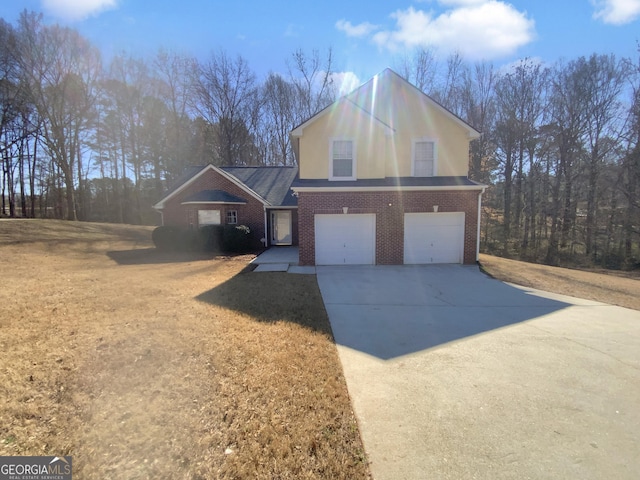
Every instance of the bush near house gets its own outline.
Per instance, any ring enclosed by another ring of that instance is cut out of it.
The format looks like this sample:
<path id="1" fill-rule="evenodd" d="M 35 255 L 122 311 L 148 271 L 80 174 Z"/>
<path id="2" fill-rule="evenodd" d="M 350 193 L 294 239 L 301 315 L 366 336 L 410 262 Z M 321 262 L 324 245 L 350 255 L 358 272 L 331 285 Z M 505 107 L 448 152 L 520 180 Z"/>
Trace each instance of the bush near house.
<path id="1" fill-rule="evenodd" d="M 179 249 L 183 239 L 183 229 L 171 226 L 160 226 L 153 230 L 152 235 L 152 240 L 156 248 L 160 250 L 171 251 L 175 251 Z"/>
<path id="2" fill-rule="evenodd" d="M 171 226 L 159 226 L 152 233 L 152 240 L 157 249 L 167 251 L 193 251 L 247 253 L 250 249 L 250 228 L 244 225 L 208 225 L 196 229 Z"/>
<path id="3" fill-rule="evenodd" d="M 224 227 L 223 242 L 224 250 L 228 252 L 241 253 L 247 253 L 250 249 L 250 228 L 244 225 L 227 225 Z"/>
<path id="4" fill-rule="evenodd" d="M 197 250 L 200 250 L 208 252 L 218 252 L 223 251 L 223 235 L 224 227 L 221 225 L 208 225 L 199 228 L 197 232 L 198 237 Z"/>

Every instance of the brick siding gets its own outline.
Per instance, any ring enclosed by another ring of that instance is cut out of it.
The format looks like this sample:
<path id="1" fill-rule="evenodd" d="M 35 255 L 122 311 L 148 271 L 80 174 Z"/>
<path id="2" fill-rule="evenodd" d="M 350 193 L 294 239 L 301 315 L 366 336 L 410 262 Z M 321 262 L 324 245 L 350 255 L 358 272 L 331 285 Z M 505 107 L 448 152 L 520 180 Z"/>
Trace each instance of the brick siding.
<path id="1" fill-rule="evenodd" d="M 226 217 L 227 211 L 233 210 L 237 211 L 237 224 L 249 226 L 252 247 L 258 249 L 265 246 L 259 241 L 265 237 L 264 226 L 264 208 L 261 202 L 229 180 L 212 170 L 208 170 L 182 191 L 167 201 L 163 210 L 163 225 L 198 228 L 198 210 L 220 210 L 221 223 L 226 225 Z M 203 190 L 222 190 L 247 201 L 245 205 L 225 204 L 193 204 L 181 205 L 186 197 Z"/>
<path id="2" fill-rule="evenodd" d="M 376 264 L 404 264 L 404 213 L 433 212 L 433 206 L 438 205 L 438 212 L 465 212 L 464 256 L 462 261 L 466 264 L 472 264 L 476 262 L 478 191 L 431 191 L 347 192 L 299 192 L 298 201 L 299 251 L 301 265 L 315 265 L 315 214 L 343 214 L 343 207 L 348 207 L 348 214 L 376 213 Z"/>

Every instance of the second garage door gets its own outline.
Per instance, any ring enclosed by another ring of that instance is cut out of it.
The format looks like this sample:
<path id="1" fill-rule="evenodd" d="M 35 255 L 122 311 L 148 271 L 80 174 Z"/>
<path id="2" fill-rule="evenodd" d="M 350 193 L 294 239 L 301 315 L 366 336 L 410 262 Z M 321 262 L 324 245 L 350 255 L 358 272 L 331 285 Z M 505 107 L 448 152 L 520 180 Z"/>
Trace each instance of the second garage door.
<path id="1" fill-rule="evenodd" d="M 315 218 L 315 253 L 317 265 L 375 264 L 375 238 L 376 218 L 375 214 L 317 214 Z"/>
<path id="2" fill-rule="evenodd" d="M 464 212 L 453 212 L 451 213 L 406 213 L 404 225 L 404 264 L 457 263 L 463 263 L 464 235 Z"/>

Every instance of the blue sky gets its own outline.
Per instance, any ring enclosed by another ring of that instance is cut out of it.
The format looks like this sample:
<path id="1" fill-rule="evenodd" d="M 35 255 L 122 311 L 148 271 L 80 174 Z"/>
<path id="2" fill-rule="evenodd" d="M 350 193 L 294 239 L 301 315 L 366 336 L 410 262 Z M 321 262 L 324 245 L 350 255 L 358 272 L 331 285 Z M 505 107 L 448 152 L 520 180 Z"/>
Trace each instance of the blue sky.
<path id="1" fill-rule="evenodd" d="M 549 63 L 563 57 L 569 59 L 593 53 L 610 53 L 638 58 L 637 43 L 640 39 L 640 0 L 537 0 L 508 2 L 499 0 L 389 0 L 385 1 L 335 0 L 288 2 L 281 0 L 153 0 L 15 0 L 0 3 L 0 17 L 13 24 L 23 9 L 43 12 L 47 23 L 55 22 L 75 28 L 100 48 L 106 58 L 121 51 L 147 57 L 151 56 L 161 47 L 187 53 L 204 60 L 212 50 L 221 49 L 244 57 L 261 79 L 270 71 L 286 73 L 285 61 L 296 48 L 326 50 L 333 47 L 335 71 L 346 73 L 345 77 L 364 81 L 388 66 L 393 66 L 399 56 L 415 47 L 431 45 L 442 59 L 457 48 L 468 61 L 486 59 L 501 67 L 524 57 L 533 57 Z"/>

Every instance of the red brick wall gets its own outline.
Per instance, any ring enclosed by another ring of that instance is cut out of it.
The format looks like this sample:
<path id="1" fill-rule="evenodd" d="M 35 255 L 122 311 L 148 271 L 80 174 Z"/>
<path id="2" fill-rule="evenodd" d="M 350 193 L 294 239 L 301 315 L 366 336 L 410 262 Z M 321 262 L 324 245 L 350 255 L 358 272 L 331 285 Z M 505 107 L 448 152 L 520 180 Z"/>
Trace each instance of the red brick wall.
<path id="1" fill-rule="evenodd" d="M 231 210 L 237 211 L 237 219 L 238 225 L 247 225 L 251 231 L 251 241 L 254 248 L 265 246 L 259 240 L 265 237 L 264 226 L 264 209 L 262 203 L 235 184 L 214 171 L 208 170 L 186 188 L 166 202 L 163 212 L 163 219 L 164 225 L 188 227 L 192 225 L 195 229 L 198 225 L 197 210 L 220 210 L 222 224 L 226 224 L 226 211 Z M 195 204 L 181 205 L 185 198 L 197 192 L 204 190 L 215 190 L 222 190 L 247 201 L 245 205 L 205 204 L 199 205 Z"/>
<path id="2" fill-rule="evenodd" d="M 353 192 L 349 193 L 323 192 L 299 192 L 298 203 L 300 265 L 315 265 L 315 235 L 314 214 L 342 214 L 344 206 L 349 207 L 348 213 L 376 213 L 376 264 L 403 264 L 404 234 L 404 213 L 432 212 L 434 204 L 439 206 L 438 212 L 465 212 L 464 264 L 473 264 L 476 260 L 477 221 L 478 191 L 444 191 L 432 192 L 418 191 L 390 192 Z"/>

